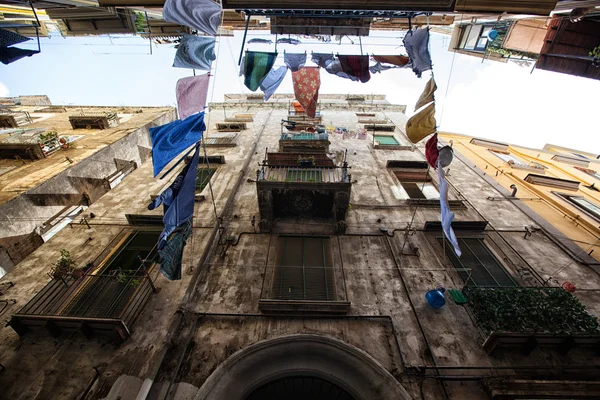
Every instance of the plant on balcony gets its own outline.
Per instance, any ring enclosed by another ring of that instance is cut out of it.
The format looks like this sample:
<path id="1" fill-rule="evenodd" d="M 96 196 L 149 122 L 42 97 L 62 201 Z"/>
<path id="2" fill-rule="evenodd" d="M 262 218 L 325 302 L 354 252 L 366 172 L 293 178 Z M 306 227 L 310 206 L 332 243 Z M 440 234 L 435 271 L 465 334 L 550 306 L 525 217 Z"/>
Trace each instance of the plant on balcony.
<path id="1" fill-rule="evenodd" d="M 298 165 L 301 167 L 314 167 L 315 165 L 315 158 L 314 156 L 306 157 L 299 156 L 298 159 Z"/>
<path id="2" fill-rule="evenodd" d="M 58 139 L 58 134 L 56 130 L 50 130 L 45 133 L 43 133 L 39 134 L 38 138 L 38 142 L 42 144 L 44 144 L 49 141 L 56 140 Z"/>
<path id="3" fill-rule="evenodd" d="M 493 331 L 527 333 L 582 334 L 600 334 L 600 326 L 597 317 L 589 314 L 583 304 L 573 295 L 561 288 L 494 288 L 466 287 L 463 291 L 467 298 L 469 306 L 473 313 L 479 327 L 488 334 Z"/>
<path id="4" fill-rule="evenodd" d="M 124 271 L 120 271 L 117 277 L 117 280 L 119 283 L 126 284 L 130 286 L 136 286 L 140 284 L 139 278 L 135 275 L 135 271 L 131 270 L 126 270 Z"/>
<path id="5" fill-rule="evenodd" d="M 73 273 L 75 264 L 75 261 L 72 259 L 69 251 L 63 248 L 60 252 L 60 256 L 58 260 L 54 264 L 53 262 L 53 267 L 51 271 L 51 276 L 57 279 L 61 279 L 68 275 Z"/>

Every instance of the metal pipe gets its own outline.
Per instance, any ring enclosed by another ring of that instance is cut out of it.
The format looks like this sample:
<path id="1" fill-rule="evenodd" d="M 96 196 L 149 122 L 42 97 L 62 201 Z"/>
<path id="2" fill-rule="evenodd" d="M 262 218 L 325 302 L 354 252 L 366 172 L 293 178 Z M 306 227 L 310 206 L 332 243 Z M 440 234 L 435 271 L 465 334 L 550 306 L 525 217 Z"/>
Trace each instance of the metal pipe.
<path id="1" fill-rule="evenodd" d="M 246 40 L 249 25 L 250 17 L 251 19 L 251 14 L 246 11 L 245 10 L 246 16 L 247 14 L 245 29 L 243 37 L 242 45 L 238 61 L 238 66 L 241 64 L 242 58 Z"/>
<path id="2" fill-rule="evenodd" d="M 515 184 L 511 184 L 510 187 L 512 189 L 512 193 L 511 193 L 510 197 L 515 197 L 518 189 L 516 185 Z"/>
<path id="3" fill-rule="evenodd" d="M 220 228 L 219 220 L 223 220 L 226 215 L 229 211 L 233 203 L 236 194 L 243 181 L 244 176 L 255 152 L 257 145 L 262 135 L 273 112 L 272 108 L 265 123 L 256 138 L 250 150 L 243 166 L 239 173 L 238 179 L 225 204 L 214 227 L 205 243 L 207 244 L 203 252 L 197 265 L 200 267 L 204 265 L 216 244 L 215 239 L 216 235 Z M 155 378 L 159 371 L 168 350 L 168 346 L 164 345 L 157 356 L 155 364 L 150 366 L 148 372 L 136 397 L 136 400 L 145 400 L 149 393 Z M 201 268 L 197 268 L 194 272 L 192 276 L 183 298 L 180 304 L 183 305 L 191 301 L 199 280 Z M 172 339 L 176 332 L 178 332 L 182 321 L 182 313 L 176 313 L 180 317 L 175 319 L 167 329 L 168 335 L 166 342 Z"/>

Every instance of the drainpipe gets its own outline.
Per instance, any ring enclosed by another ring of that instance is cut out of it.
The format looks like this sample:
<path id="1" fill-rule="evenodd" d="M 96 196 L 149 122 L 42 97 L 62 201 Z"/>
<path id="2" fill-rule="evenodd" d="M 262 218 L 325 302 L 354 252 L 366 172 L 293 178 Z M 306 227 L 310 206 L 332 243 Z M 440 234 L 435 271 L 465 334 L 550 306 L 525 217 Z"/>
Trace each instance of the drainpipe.
<path id="1" fill-rule="evenodd" d="M 221 228 L 220 223 L 229 212 L 233 204 L 234 199 L 242 184 L 244 176 L 247 172 L 250 163 L 260 140 L 274 109 L 272 108 L 250 151 L 249 151 L 243 166 L 238 175 L 238 179 L 234 187 L 228 197 L 224 207 L 218 217 L 206 243 L 208 243 L 203 252 L 191 279 L 188 287 L 180 304 L 180 308 L 185 306 L 192 298 L 200 276 L 201 268 L 205 263 L 209 256 L 212 250 L 216 246 L 215 239 L 217 233 Z M 135 400 L 146 400 L 155 379 L 159 371 L 168 350 L 167 343 L 171 342 L 175 336 L 175 333 L 179 332 L 184 313 L 178 310 L 177 316 L 167 329 L 168 335 L 155 363 L 149 368 L 149 372 L 146 377 Z"/>

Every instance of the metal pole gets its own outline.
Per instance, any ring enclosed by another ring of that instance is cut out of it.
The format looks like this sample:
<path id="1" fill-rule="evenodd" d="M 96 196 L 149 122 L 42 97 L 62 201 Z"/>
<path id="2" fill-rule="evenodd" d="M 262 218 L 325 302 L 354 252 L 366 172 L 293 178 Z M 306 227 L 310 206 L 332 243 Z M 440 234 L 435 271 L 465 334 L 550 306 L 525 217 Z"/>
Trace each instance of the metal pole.
<path id="1" fill-rule="evenodd" d="M 241 48 L 240 55 L 238 61 L 238 66 L 241 65 L 241 62 L 245 45 L 249 23 L 251 15 L 252 14 L 247 14 L 247 16 L 244 34 L 243 39 L 242 47 Z"/>
<path id="2" fill-rule="evenodd" d="M 361 55 L 363 55 L 363 51 L 362 44 L 361 36 L 359 34 L 359 41 L 361 53 Z"/>
<path id="3" fill-rule="evenodd" d="M 148 34 L 150 50 L 150 55 L 152 55 L 152 48 L 151 33 L 151 29 L 149 23 L 147 12 L 145 12 L 145 17 L 148 30 Z"/>

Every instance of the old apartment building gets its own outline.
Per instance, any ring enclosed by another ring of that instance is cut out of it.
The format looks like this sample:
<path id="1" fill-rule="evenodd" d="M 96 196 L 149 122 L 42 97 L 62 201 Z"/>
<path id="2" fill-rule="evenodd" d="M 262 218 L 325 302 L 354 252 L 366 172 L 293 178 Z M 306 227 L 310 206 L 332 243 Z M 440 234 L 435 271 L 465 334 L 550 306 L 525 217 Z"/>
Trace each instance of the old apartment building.
<path id="1" fill-rule="evenodd" d="M 163 124 L 176 118 L 175 109 L 166 107 L 101 107 L 53 106 L 47 96 L 23 96 L 15 98 L 4 98 L 0 100 L 0 276 L 10 270 L 34 250 L 70 223 L 81 220 L 87 207 L 121 182 L 124 178 L 149 158 L 151 146 L 148 134 L 148 127 Z"/>
<path id="2" fill-rule="evenodd" d="M 60 231 L 0 280 L 0 318 L 9 324 L 0 328 L 0 397 L 10 399 L 241 399 L 301 398 L 322 399 L 450 399 L 597 398 L 600 330 L 593 316 L 600 311 L 600 280 L 594 263 L 559 244 L 554 234 L 496 187 L 467 158 L 457 156 L 449 167 L 450 205 L 456 215 L 454 225 L 463 254 L 458 259 L 441 233 L 437 173 L 427 167 L 421 145 L 414 147 L 405 136 L 405 106 L 389 104 L 382 95 L 320 95 L 317 118 L 311 120 L 295 109 L 291 95 L 276 95 L 267 103 L 252 95 L 226 95 L 224 103 L 211 103 L 199 172 L 193 234 L 185 247 L 182 280 L 169 282 L 157 272 L 155 244 L 161 228 L 161 210 L 147 211 L 149 200 L 168 186 L 178 169 L 162 180 L 153 178 L 151 162 L 143 164 L 85 211 L 99 217 Z M 59 276 L 47 275 L 63 249 L 68 250 L 79 271 Z M 424 295 L 441 285 L 446 289 L 446 305 L 434 310 Z M 327 127 L 326 132 L 308 132 L 315 121 Z"/>
<path id="3" fill-rule="evenodd" d="M 500 186 L 506 195 L 510 193 L 508 200 L 519 206 L 524 205 L 524 209 L 536 220 L 536 224 L 549 231 L 553 231 L 558 243 L 580 261 L 593 263 L 600 262 L 600 190 L 600 161 L 597 154 L 571 149 L 549 144 L 542 149 L 535 149 L 479 138 L 475 138 L 457 134 L 445 133 L 440 136 L 447 141 L 452 141 L 457 154 L 476 166 L 478 171 L 485 174 L 486 179 L 494 185 Z M 567 237 L 570 241 L 561 242 L 562 237 Z M 498 197 L 492 200 L 503 199 Z"/>

